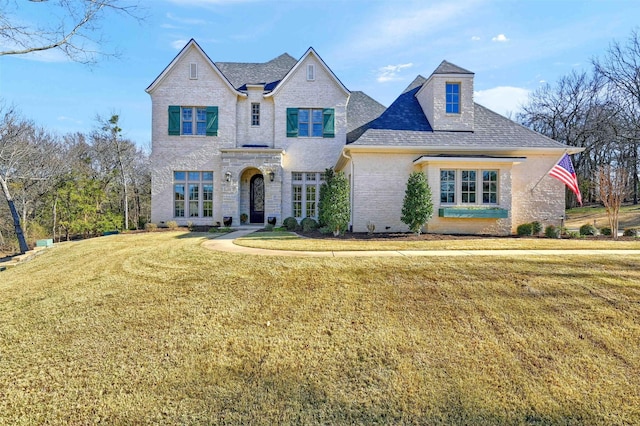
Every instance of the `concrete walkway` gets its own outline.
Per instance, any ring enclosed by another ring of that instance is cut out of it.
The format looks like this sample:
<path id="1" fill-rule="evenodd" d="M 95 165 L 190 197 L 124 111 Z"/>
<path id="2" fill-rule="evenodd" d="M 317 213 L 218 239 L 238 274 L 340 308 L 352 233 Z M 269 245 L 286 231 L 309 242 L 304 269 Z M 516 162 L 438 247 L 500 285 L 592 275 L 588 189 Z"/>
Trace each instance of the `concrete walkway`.
<path id="1" fill-rule="evenodd" d="M 531 255 L 535 256 L 546 255 L 629 255 L 640 256 L 640 250 L 528 250 L 418 250 L 386 251 L 296 251 L 274 250 L 245 247 L 234 244 L 234 240 L 257 231 L 260 228 L 247 228 L 238 230 L 214 239 L 204 241 L 203 246 L 212 250 L 234 253 L 258 255 L 298 257 L 408 257 L 429 256 L 433 257 L 456 256 L 520 256 Z"/>

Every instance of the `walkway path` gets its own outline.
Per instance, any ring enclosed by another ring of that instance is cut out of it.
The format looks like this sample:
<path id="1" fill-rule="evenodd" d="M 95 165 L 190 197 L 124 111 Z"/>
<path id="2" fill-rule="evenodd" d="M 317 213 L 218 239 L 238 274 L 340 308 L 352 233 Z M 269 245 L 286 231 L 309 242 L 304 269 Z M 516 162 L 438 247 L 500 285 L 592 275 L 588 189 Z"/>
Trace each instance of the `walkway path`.
<path id="1" fill-rule="evenodd" d="M 233 240 L 254 233 L 257 229 L 242 229 L 211 240 L 204 241 L 203 246 L 209 249 L 226 252 L 246 254 L 276 256 L 303 257 L 384 257 L 393 256 L 398 257 L 403 256 L 407 257 L 428 256 L 436 257 L 451 256 L 519 256 L 532 255 L 536 256 L 545 255 L 629 255 L 640 256 L 640 250 L 598 250 L 594 249 L 584 250 L 427 250 L 373 251 L 296 251 L 274 250 L 245 247 L 234 244 Z"/>

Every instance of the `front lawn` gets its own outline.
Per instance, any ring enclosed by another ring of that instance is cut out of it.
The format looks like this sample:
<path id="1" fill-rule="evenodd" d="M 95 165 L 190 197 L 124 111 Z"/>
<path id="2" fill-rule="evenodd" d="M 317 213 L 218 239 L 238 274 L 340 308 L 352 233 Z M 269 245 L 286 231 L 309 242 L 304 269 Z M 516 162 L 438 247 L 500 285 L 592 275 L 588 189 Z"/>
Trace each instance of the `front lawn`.
<path id="1" fill-rule="evenodd" d="M 35 259 L 0 274 L 0 424 L 466 424 L 570 424 L 609 425 L 640 424 L 640 259 L 636 256 L 605 256 L 417 258 L 311 258 L 252 256 L 211 251 L 200 246 L 208 235 L 167 232 L 131 235 L 118 235 L 57 245 Z"/>

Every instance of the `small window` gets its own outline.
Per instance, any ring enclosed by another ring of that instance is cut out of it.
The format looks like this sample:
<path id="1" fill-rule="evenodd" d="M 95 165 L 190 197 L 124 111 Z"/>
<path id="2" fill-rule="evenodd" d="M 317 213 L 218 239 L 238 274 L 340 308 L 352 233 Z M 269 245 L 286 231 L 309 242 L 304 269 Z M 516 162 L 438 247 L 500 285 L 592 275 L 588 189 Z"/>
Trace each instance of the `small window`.
<path id="1" fill-rule="evenodd" d="M 456 114 L 460 114 L 460 83 L 446 83 L 446 113 Z"/>
<path id="2" fill-rule="evenodd" d="M 197 67 L 197 63 L 190 63 L 190 79 L 197 79 L 198 77 Z"/>
<path id="3" fill-rule="evenodd" d="M 315 79 L 315 65 L 311 64 L 308 64 L 307 67 L 307 80 L 310 81 L 314 81 Z"/>
<path id="4" fill-rule="evenodd" d="M 483 170 L 482 173 L 483 178 L 482 179 L 483 190 L 482 201 L 483 204 L 497 204 L 498 170 Z"/>
<path id="5" fill-rule="evenodd" d="M 441 170 L 440 175 L 440 203 L 455 203 L 456 177 L 456 170 Z"/>
<path id="6" fill-rule="evenodd" d="M 259 126 L 260 124 L 260 103 L 252 103 L 251 106 L 251 125 L 254 126 Z"/>

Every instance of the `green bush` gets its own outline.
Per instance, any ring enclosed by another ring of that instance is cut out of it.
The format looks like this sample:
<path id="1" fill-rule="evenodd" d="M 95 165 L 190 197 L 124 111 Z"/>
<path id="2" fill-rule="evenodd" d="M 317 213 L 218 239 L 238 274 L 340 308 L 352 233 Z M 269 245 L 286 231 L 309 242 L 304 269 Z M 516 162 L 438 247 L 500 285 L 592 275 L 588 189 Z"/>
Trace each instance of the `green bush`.
<path id="1" fill-rule="evenodd" d="M 334 232 L 327 226 L 323 226 L 318 229 L 319 232 L 324 235 L 332 234 Z"/>
<path id="2" fill-rule="evenodd" d="M 538 236 L 542 231 L 543 229 L 543 227 L 541 223 L 537 221 L 535 221 L 531 223 L 532 229 L 532 235 Z"/>
<path id="3" fill-rule="evenodd" d="M 319 225 L 313 218 L 307 217 L 303 219 L 302 220 L 300 224 L 302 228 L 302 231 L 306 233 L 309 232 L 316 230 L 319 226 Z"/>
<path id="4" fill-rule="evenodd" d="M 638 235 L 638 229 L 632 228 L 628 228 L 624 230 L 623 235 L 623 236 L 628 237 L 637 237 Z"/>
<path id="5" fill-rule="evenodd" d="M 548 225 L 545 229 L 544 233 L 547 238 L 558 238 L 560 235 L 560 231 L 556 226 L 552 225 Z"/>
<path id="6" fill-rule="evenodd" d="M 265 224 L 264 230 L 270 232 L 274 230 L 274 226 L 271 224 L 267 224 L 266 226 Z"/>
<path id="7" fill-rule="evenodd" d="M 167 227 L 171 230 L 174 230 L 178 228 L 178 225 L 176 221 L 169 221 L 166 223 Z"/>
<path id="8" fill-rule="evenodd" d="M 157 230 L 158 228 L 158 226 L 154 223 L 153 223 L 150 222 L 145 224 L 145 230 L 149 232 L 153 232 Z"/>
<path id="9" fill-rule="evenodd" d="M 568 231 L 566 234 L 569 238 L 574 239 L 582 237 L 582 235 L 577 231 Z"/>
<path id="10" fill-rule="evenodd" d="M 323 226 L 327 226 L 332 229 L 334 236 L 345 233 L 349 225 L 350 215 L 349 182 L 343 171 L 335 172 L 331 169 L 325 169 L 325 182 L 320 186 L 319 203 L 318 207 L 320 222 Z"/>
<path id="11" fill-rule="evenodd" d="M 419 234 L 421 233 L 421 229 L 433 215 L 433 205 L 431 189 L 428 182 L 425 174 L 421 172 L 412 172 L 407 180 L 405 195 L 403 203 L 401 221 L 409 227 L 410 231 Z"/>
<path id="12" fill-rule="evenodd" d="M 532 232 L 533 228 L 532 223 L 526 223 L 518 226 L 516 232 L 518 236 L 528 236 L 532 235 Z"/>
<path id="13" fill-rule="evenodd" d="M 579 229 L 579 234 L 585 236 L 593 236 L 597 235 L 598 231 L 596 227 L 591 224 L 584 224 L 586 225 L 582 225 Z"/>
<path id="14" fill-rule="evenodd" d="M 612 235 L 612 231 L 610 227 L 604 227 L 600 229 L 600 233 L 605 236 L 610 236 Z"/>
<path id="15" fill-rule="evenodd" d="M 293 217 L 287 217 L 283 222 L 283 226 L 289 231 L 295 231 L 298 229 L 299 225 L 297 220 Z"/>

